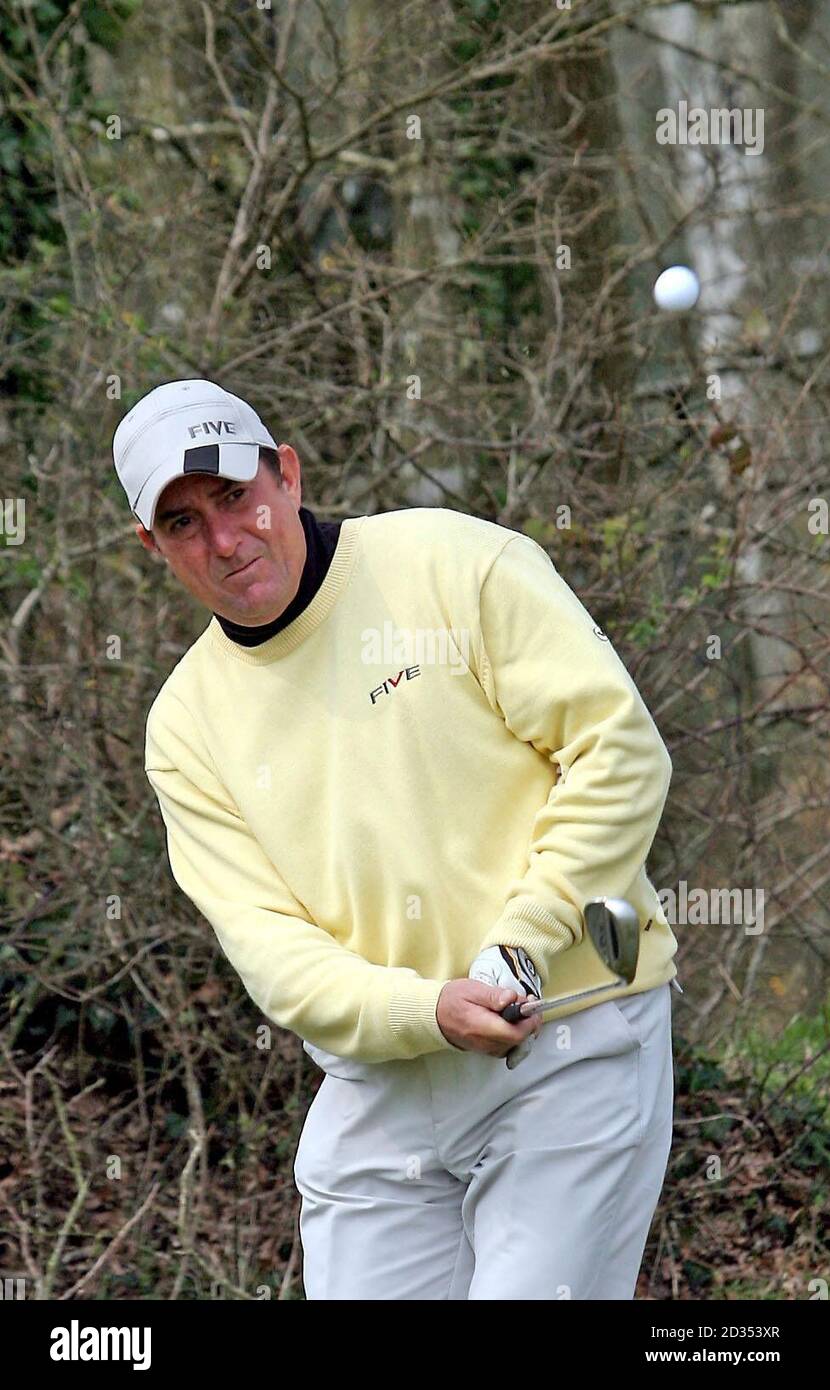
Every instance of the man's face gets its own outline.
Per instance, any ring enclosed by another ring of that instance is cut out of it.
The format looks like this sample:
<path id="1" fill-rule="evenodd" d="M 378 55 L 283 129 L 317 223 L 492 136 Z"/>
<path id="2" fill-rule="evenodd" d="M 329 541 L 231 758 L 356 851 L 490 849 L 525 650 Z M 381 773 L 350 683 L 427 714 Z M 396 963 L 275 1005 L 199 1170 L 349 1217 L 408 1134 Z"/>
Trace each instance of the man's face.
<path id="1" fill-rule="evenodd" d="M 299 514 L 301 502 L 300 464 L 294 449 L 283 443 L 278 450 L 284 482 L 282 486 L 263 460 L 251 482 L 237 482 L 210 474 L 194 473 L 175 479 L 163 491 L 157 503 L 152 533 L 139 524 L 135 529 L 146 549 L 158 552 L 188 592 L 214 612 L 246 626 L 257 626 L 278 617 L 296 595 L 306 557 L 305 536 Z"/>

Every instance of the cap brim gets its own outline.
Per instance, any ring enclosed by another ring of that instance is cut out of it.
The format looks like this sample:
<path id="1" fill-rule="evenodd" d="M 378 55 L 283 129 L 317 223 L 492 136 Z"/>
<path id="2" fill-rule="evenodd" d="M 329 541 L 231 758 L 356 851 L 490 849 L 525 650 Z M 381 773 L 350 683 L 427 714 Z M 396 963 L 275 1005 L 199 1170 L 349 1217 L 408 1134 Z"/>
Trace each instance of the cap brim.
<path id="1" fill-rule="evenodd" d="M 147 531 L 152 531 L 155 520 L 155 512 L 160 496 L 169 483 L 190 473 L 202 473 L 238 481 L 251 481 L 258 472 L 260 443 L 223 442 L 187 450 L 188 462 L 180 453 L 161 462 L 146 481 L 133 506 L 133 511 Z"/>

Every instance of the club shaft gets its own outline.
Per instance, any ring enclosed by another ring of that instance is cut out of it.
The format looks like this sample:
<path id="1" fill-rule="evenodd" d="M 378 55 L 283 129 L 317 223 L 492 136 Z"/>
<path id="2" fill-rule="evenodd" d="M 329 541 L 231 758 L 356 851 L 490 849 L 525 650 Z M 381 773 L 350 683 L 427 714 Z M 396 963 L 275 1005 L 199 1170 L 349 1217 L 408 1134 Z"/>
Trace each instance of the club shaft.
<path id="1" fill-rule="evenodd" d="M 518 1018 L 526 1018 L 534 1014 L 545 1010 L 564 1006 L 576 1001 L 580 1001 L 613 989 L 618 989 L 621 985 L 625 985 L 626 981 L 621 978 L 614 982 L 585 991 L 558 998 L 538 1000 L 531 1004 L 525 1001 L 506 1007 L 510 1010 L 519 1009 Z M 517 1021 L 515 1018 L 509 1021 Z"/>

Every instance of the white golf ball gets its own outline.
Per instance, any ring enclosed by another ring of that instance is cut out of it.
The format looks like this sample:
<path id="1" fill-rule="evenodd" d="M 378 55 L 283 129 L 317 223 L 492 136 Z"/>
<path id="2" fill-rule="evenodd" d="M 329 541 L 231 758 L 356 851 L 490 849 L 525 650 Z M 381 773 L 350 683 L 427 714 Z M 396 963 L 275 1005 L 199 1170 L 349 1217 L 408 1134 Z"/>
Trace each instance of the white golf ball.
<path id="1" fill-rule="evenodd" d="M 655 301 L 662 310 L 681 311 L 690 309 L 697 301 L 700 291 L 700 285 L 697 275 L 688 266 L 676 265 L 664 270 L 656 281 L 653 290 Z"/>

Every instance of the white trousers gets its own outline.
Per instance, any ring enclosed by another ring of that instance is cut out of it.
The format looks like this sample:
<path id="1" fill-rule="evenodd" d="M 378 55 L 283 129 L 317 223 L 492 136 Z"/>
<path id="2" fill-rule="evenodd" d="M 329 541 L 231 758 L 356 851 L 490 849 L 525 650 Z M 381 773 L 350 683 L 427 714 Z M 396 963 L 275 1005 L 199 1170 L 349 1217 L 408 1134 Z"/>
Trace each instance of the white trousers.
<path id="1" fill-rule="evenodd" d="M 671 1141 L 674 1100 L 670 985 L 664 986 L 593 1006 L 544 1025 L 527 1059 L 510 1071 L 503 1059 L 457 1050 L 378 1064 L 360 1063 L 304 1046 L 327 1073 L 308 1111 L 295 1158 L 294 1176 L 301 1198 L 300 1230 L 307 1300 L 632 1300 L 644 1248 L 665 1174 Z"/>

